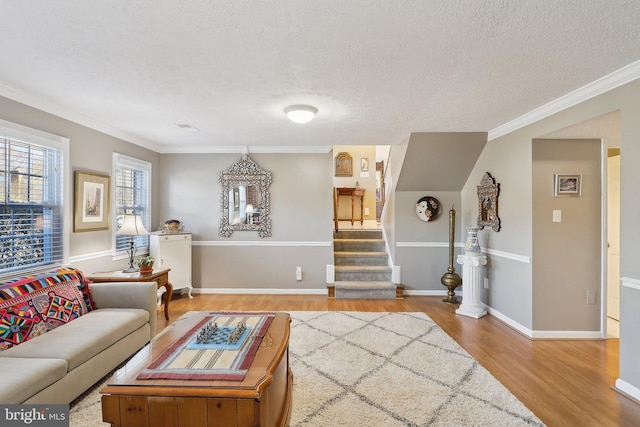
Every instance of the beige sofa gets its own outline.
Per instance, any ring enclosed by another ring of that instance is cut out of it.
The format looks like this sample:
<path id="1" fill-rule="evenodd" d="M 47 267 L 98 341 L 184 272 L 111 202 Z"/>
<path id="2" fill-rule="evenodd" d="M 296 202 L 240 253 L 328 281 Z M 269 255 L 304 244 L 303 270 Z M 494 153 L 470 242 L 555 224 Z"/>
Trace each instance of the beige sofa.
<path id="1" fill-rule="evenodd" d="M 89 285 L 95 309 L 70 322 L 4 351 L 0 351 L 0 404 L 26 403 L 37 404 L 60 404 L 69 403 L 149 342 L 156 332 L 157 310 L 156 298 L 157 286 L 155 282 L 116 282 L 112 283 L 93 283 Z"/>

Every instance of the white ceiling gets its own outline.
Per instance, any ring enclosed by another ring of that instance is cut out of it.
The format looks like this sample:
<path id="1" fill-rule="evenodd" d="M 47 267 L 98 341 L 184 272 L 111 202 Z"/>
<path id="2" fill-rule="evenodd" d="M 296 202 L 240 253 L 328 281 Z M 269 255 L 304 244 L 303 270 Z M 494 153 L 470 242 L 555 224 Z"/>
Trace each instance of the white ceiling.
<path id="1" fill-rule="evenodd" d="M 102 0 L 98 1 L 52 0 L 45 2 L 3 0 L 0 15 L 0 95 L 24 102 L 162 152 L 240 150 L 239 146 L 257 150 L 273 147 L 307 149 L 337 145 L 388 145 L 406 141 L 412 132 L 487 132 L 640 59 L 640 0 L 585 0 L 563 1 L 537 0 L 232 0 Z M 289 104 L 308 103 L 320 109 L 316 119 L 305 126 L 289 122 L 282 110 Z M 176 124 L 191 124 L 201 132 L 185 132 Z"/>

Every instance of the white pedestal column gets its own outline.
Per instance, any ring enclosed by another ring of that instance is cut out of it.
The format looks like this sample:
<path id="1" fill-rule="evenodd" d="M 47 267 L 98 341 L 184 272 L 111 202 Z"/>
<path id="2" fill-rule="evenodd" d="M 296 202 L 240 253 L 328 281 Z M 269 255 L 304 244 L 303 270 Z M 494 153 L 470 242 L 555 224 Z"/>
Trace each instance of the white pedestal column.
<path id="1" fill-rule="evenodd" d="M 472 317 L 477 319 L 486 315 L 487 313 L 481 301 L 482 271 L 482 266 L 487 265 L 487 258 L 483 255 L 478 256 L 466 255 L 458 255 L 457 259 L 457 263 L 463 265 L 462 285 L 463 291 L 462 303 L 459 308 L 454 311 L 458 314 Z"/>

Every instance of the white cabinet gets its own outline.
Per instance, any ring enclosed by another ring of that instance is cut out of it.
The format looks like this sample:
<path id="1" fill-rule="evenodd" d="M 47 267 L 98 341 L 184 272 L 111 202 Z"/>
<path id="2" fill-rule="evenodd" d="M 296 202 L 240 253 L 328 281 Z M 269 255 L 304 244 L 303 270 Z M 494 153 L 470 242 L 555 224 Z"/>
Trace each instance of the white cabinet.
<path id="1" fill-rule="evenodd" d="M 192 237 L 191 233 L 162 234 L 163 233 L 150 233 L 150 255 L 155 258 L 154 268 L 161 269 L 170 268 L 169 281 L 172 285 L 174 291 L 181 290 L 181 292 L 188 290 L 189 297 L 193 298 L 191 294 L 193 288 L 192 283 L 191 269 L 192 257 L 191 247 L 192 243 Z"/>

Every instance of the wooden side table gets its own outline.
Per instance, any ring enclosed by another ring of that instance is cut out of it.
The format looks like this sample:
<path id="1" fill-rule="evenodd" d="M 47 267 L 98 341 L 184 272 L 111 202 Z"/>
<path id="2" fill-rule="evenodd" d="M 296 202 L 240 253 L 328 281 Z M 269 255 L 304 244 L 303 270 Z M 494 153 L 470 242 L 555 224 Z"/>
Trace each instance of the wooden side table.
<path id="1" fill-rule="evenodd" d="M 338 218 L 339 210 L 339 198 L 342 196 L 346 196 L 351 198 L 351 216 L 350 220 L 352 226 L 354 223 L 354 216 L 355 198 L 358 197 L 360 198 L 360 219 L 361 225 L 363 225 L 364 217 L 364 199 L 365 189 L 357 187 L 352 188 L 346 187 L 334 187 L 334 215 L 335 227 L 336 233 L 338 230 L 338 223 L 341 218 Z"/>
<path id="2" fill-rule="evenodd" d="M 149 274 L 142 275 L 137 272 L 135 273 L 125 273 L 121 271 L 101 272 L 92 273 L 87 279 L 93 282 L 157 282 L 158 289 L 165 287 L 164 308 L 165 319 L 169 321 L 169 305 L 173 291 L 173 287 L 168 278 L 170 269 L 162 269 L 160 270 L 156 270 Z"/>

